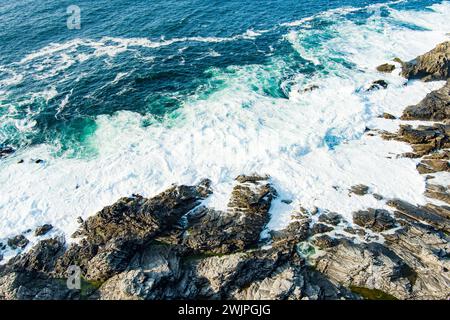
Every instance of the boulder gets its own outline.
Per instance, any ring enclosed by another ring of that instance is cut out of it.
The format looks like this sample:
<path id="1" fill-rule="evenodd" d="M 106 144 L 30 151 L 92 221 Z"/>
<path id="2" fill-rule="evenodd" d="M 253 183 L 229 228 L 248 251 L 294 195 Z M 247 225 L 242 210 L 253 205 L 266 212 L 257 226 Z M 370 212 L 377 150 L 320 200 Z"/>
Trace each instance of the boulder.
<path id="1" fill-rule="evenodd" d="M 391 73 L 394 69 L 395 71 L 395 65 L 390 64 L 388 63 L 384 63 L 386 64 L 379 65 L 376 69 L 377 71 L 387 73 Z"/>

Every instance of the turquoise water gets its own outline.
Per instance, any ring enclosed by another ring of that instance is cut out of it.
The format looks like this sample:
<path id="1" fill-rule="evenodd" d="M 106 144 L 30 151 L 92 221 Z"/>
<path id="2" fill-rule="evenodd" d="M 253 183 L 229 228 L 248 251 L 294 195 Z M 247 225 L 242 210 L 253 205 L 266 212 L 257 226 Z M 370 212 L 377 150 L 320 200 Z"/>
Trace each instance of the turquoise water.
<path id="1" fill-rule="evenodd" d="M 387 1 L 297 1 L 287 0 L 213 1 L 209 0 L 161 1 L 76 1 L 81 10 L 81 30 L 68 30 L 66 9 L 74 1 L 28 1 L 12 2 L 0 0 L 0 145 L 23 149 L 36 144 L 47 143 L 55 146 L 55 154 L 73 157 L 95 156 L 95 148 L 88 144 L 89 137 L 96 132 L 96 118 L 100 115 L 111 115 L 118 111 L 128 110 L 149 116 L 140 124 L 146 126 L 169 123 L 189 101 L 205 99 L 229 85 L 229 79 L 237 76 L 244 69 L 259 65 L 258 73 L 246 81 L 246 85 L 260 95 L 286 100 L 298 74 L 312 77 L 318 73 L 324 74 L 333 73 L 336 65 L 351 69 L 356 67 L 337 53 L 325 63 L 315 63 L 301 55 L 284 36 L 290 31 L 302 29 L 289 23 L 328 11 L 346 7 L 367 8 L 342 14 L 341 17 L 363 26 L 374 13 L 366 6 Z M 341 22 L 319 17 L 308 24 L 308 35 L 301 39 L 304 50 L 320 50 L 321 44 L 337 36 L 331 32 L 322 32 Z M 398 10 L 421 10 L 438 1 L 403 1 L 389 6 Z M 413 30 L 422 28 L 410 23 L 402 23 L 399 27 Z M 325 143 L 333 145 L 337 143 L 337 138 L 330 136 Z M 390 13 L 383 7 L 379 14 L 388 17 Z M 253 101 L 246 101 L 242 108 L 251 107 Z"/>

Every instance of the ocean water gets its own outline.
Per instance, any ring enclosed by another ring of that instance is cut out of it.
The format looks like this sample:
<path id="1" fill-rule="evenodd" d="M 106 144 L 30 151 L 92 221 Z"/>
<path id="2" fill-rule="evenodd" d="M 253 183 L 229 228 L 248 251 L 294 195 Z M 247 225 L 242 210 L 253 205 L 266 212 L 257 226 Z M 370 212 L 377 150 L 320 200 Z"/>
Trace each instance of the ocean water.
<path id="1" fill-rule="evenodd" d="M 269 174 L 281 196 L 272 205 L 270 228 L 279 229 L 289 223 L 290 215 L 301 207 L 341 212 L 351 222 L 351 211 L 386 204 L 370 196 L 348 197 L 348 187 L 360 183 L 369 185 L 372 191 L 388 197 L 398 197 L 416 203 L 423 203 L 424 180 L 415 170 L 416 160 L 397 158 L 396 154 L 410 150 L 407 145 L 362 135 L 367 127 L 395 130 L 400 122 L 377 119 L 382 111 L 399 115 L 407 105 L 415 103 L 442 83 L 405 83 L 396 70 L 388 75 L 377 73 L 375 67 L 394 58 L 411 59 L 450 38 L 450 1 L 275 0 L 221 1 L 209 0 L 121 1 L 30 1 L 10 2 L 0 0 L 0 145 L 13 147 L 17 153 L 0 161 L 0 240 L 45 223 L 53 223 L 56 233 L 71 234 L 77 226 L 76 217 L 86 217 L 121 197 L 136 193 L 151 196 L 175 183 L 195 183 L 206 177 L 213 181 L 214 194 L 205 204 L 221 209 L 225 208 L 234 177 L 243 173 Z M 81 29 L 68 29 L 66 8 L 76 4 L 81 10 Z M 381 78 L 389 82 L 389 89 L 366 92 L 371 82 Z"/>

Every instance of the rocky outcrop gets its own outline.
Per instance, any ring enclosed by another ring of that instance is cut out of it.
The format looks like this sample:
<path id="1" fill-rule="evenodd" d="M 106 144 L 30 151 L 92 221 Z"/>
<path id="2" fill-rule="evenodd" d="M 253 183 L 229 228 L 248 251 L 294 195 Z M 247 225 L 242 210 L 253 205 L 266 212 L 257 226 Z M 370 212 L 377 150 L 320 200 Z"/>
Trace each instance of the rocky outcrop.
<path id="1" fill-rule="evenodd" d="M 402 75 L 408 79 L 420 79 L 424 81 L 447 80 L 450 75 L 450 41 L 447 41 L 438 45 L 432 50 L 418 57 L 412 61 L 404 63 L 402 63 Z"/>
<path id="2" fill-rule="evenodd" d="M 416 105 L 409 106 L 405 109 L 401 118 L 403 120 L 417 120 L 440 121 L 446 120 L 450 119 L 450 80 L 447 80 L 447 83 L 440 89 L 433 91 L 426 96 L 423 100 Z"/>

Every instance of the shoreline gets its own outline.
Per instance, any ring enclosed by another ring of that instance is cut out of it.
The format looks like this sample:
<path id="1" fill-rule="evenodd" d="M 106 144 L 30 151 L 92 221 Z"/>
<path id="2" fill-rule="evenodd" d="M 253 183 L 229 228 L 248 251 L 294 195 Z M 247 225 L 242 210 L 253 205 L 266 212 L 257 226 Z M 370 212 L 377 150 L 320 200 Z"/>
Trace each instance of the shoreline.
<path id="1" fill-rule="evenodd" d="M 446 185 L 436 184 L 427 175 L 449 171 L 450 98 L 449 61 L 441 58 L 450 56 L 450 42 L 446 42 L 411 62 L 402 62 L 402 73 L 407 80 L 446 81 L 444 87 L 431 92 L 415 106 L 405 106 L 403 121 L 428 121 L 427 125 L 412 126 L 404 125 L 395 133 L 370 128 L 364 135 L 371 138 L 400 141 L 409 145 L 413 152 L 392 155 L 416 160 L 418 172 L 426 179 L 425 197 L 431 199 L 428 204 L 418 205 L 394 198 L 385 199 L 389 209 L 376 207 L 354 212 L 351 227 L 339 212 L 298 208 L 292 213 L 292 222 L 284 229 L 269 232 L 270 238 L 261 244 L 260 236 L 270 221 L 270 207 L 277 201 L 283 201 L 269 178 L 258 174 L 238 176 L 230 193 L 227 208 L 219 210 L 201 205 L 212 194 L 211 181 L 206 179 L 193 186 L 175 186 L 152 198 L 135 195 L 121 199 L 85 220 L 81 219 L 75 236 L 81 240 L 66 247 L 66 240 L 59 237 L 40 241 L 29 251 L 15 257 L 0 267 L 0 298 L 9 299 L 47 298 L 60 299 L 281 299 L 353 299 L 370 298 L 376 291 L 384 294 L 383 298 L 411 299 L 449 299 L 450 267 L 449 259 L 450 191 Z M 76 261 L 81 270 L 86 291 L 70 290 L 55 279 L 65 278 L 65 270 Z M 362 183 L 348 188 L 349 197 L 385 198 Z M 17 247 L 28 245 L 22 236 L 10 242 Z M 381 78 L 372 89 L 382 91 L 384 86 Z M 385 121 L 396 121 L 392 115 L 384 114 Z M 47 225 L 38 233 L 51 231 Z M 383 70 L 389 71 L 393 67 L 383 66 Z"/>

